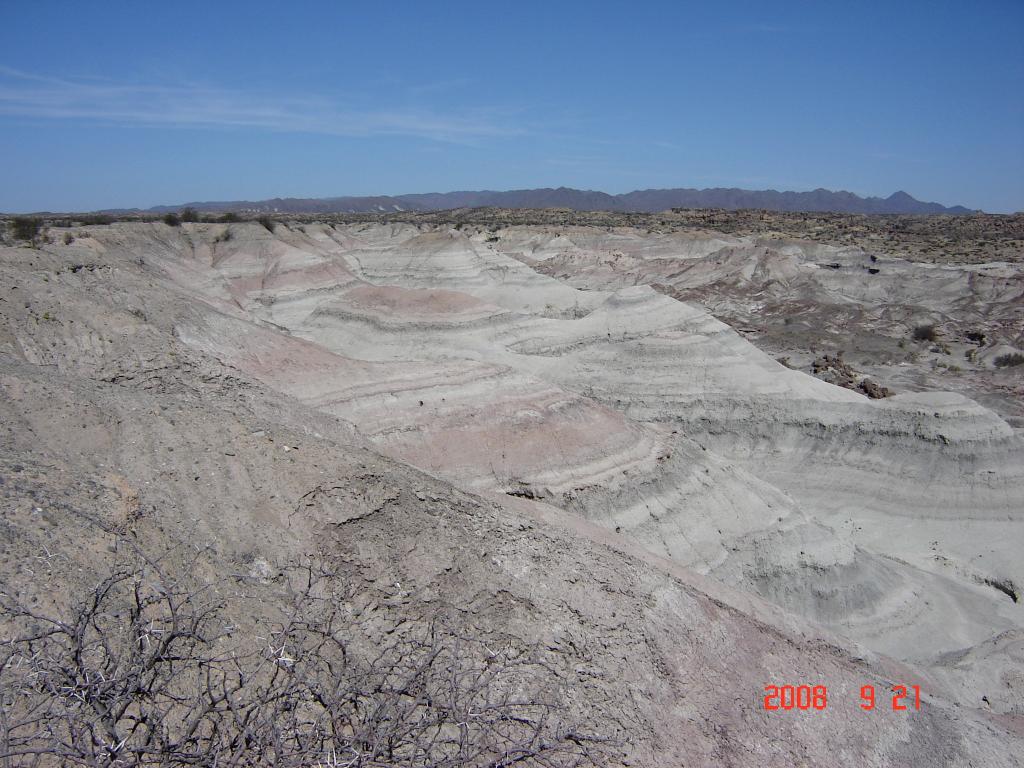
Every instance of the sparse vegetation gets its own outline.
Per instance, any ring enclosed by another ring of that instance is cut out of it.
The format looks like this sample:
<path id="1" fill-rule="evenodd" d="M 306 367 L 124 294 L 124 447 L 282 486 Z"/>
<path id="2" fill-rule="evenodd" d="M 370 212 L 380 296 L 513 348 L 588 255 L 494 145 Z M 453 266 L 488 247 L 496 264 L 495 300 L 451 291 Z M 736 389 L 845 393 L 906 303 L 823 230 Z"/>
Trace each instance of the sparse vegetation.
<path id="1" fill-rule="evenodd" d="M 160 560 L 147 557 L 123 541 L 132 554 L 63 613 L 29 605 L 0 593 L 0 615 L 6 632 L 0 652 L 0 693 L 4 706 L 0 744 L 6 765 L 45 765 L 280 766 L 290 768 L 320 764 L 359 766 L 543 766 L 553 768 L 600 765 L 609 742 L 563 720 L 558 672 L 543 661 L 537 650 L 495 640 L 490 645 L 433 620 L 402 628 L 353 618 L 342 606 L 351 596 L 332 574 L 315 565 L 292 569 L 293 593 L 281 612 L 252 608 L 260 617 L 241 627 L 212 586 L 188 577 L 188 567 L 171 578 Z"/>
<path id="2" fill-rule="evenodd" d="M 270 232 L 273 233 L 276 227 L 277 223 L 274 219 L 266 215 L 264 215 L 257 218 L 257 222 Z"/>
<path id="3" fill-rule="evenodd" d="M 993 361 L 994 366 L 1001 368 L 1013 367 L 1024 364 L 1024 355 L 1017 353 L 1007 353 L 996 357 Z"/>
<path id="4" fill-rule="evenodd" d="M 979 345 L 984 345 L 986 338 L 986 333 L 979 331 L 973 330 L 967 332 L 965 335 L 968 340 Z"/>
<path id="5" fill-rule="evenodd" d="M 915 327 L 912 334 L 912 338 L 916 341 L 924 341 L 933 342 L 937 341 L 939 337 L 937 327 L 933 324 L 922 324 Z"/>
<path id="6" fill-rule="evenodd" d="M 113 223 L 116 219 L 112 216 L 104 214 L 92 214 L 78 217 L 83 225 L 105 225 Z"/>
<path id="7" fill-rule="evenodd" d="M 176 227 L 181 225 L 181 220 L 178 215 L 172 212 L 169 212 L 162 217 L 162 222 L 169 226 Z"/>
<path id="8" fill-rule="evenodd" d="M 185 207 L 180 213 L 180 220 L 183 222 L 194 223 L 200 221 L 198 212 L 193 207 Z"/>
<path id="9" fill-rule="evenodd" d="M 12 220 L 11 225 L 12 233 L 15 239 L 27 241 L 34 243 L 41 230 L 42 224 L 40 219 L 32 217 L 17 217 Z"/>
<path id="10" fill-rule="evenodd" d="M 1001 215 L 975 214 L 959 216 L 845 214 L 821 212 L 786 212 L 708 209 L 677 209 L 670 213 L 653 214 L 600 211 L 562 211 L 555 209 L 520 209 L 480 208 L 455 211 L 418 212 L 408 211 L 348 213 L 282 213 L 277 218 L 300 222 L 410 222 L 416 224 L 470 225 L 491 234 L 513 225 L 554 225 L 593 226 L 608 229 L 626 226 L 650 232 L 654 223 L 663 231 L 678 232 L 707 229 L 728 233 L 810 238 L 823 243 L 860 247 L 874 254 L 883 240 L 892 254 L 915 261 L 973 263 L 1000 260 L 1019 263 L 1024 242 L 1024 214 Z M 105 214 L 82 214 L 46 222 L 51 226 L 64 226 L 63 221 L 100 225 L 117 221 L 158 221 L 162 216 L 143 212 L 126 212 L 113 216 Z M 204 219 L 227 224 L 251 217 L 230 211 Z"/>

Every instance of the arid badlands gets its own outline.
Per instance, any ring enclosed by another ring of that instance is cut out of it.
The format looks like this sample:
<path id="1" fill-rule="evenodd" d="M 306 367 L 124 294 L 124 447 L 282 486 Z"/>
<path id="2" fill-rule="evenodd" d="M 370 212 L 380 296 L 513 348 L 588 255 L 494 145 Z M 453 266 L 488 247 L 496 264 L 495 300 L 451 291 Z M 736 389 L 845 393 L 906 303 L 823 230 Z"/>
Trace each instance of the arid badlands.
<path id="1" fill-rule="evenodd" d="M 998 252 L 958 250 L 952 239 L 927 252 L 900 238 L 846 241 L 818 229 L 757 231 L 683 218 L 468 213 L 183 222 L 47 223 L 31 243 L 8 235 L 0 251 L 0 494 L 3 498 L 0 765 L 270 765 L 1011 766 L 1024 764 L 1024 244 L 1019 216 Z M 370 670 L 372 686 L 352 672 L 344 723 L 312 669 L 327 658 L 300 630 L 312 624 L 348 668 Z M 765 686 L 825 688 L 827 701 L 768 709 Z M 379 667 L 408 642 L 420 667 Z M 201 601 L 209 636 L 180 630 Z M 161 642 L 172 636 L 203 659 L 189 658 Z"/>

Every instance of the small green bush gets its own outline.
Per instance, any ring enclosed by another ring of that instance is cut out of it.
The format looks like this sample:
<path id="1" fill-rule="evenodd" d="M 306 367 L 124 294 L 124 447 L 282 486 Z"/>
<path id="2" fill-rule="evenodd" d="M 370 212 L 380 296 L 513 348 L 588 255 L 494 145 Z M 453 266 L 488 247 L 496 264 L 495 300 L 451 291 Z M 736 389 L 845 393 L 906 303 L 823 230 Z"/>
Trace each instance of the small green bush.
<path id="1" fill-rule="evenodd" d="M 1008 353 L 994 358 L 993 364 L 997 367 L 1001 368 L 1012 367 L 1024 364 L 1024 355 L 1017 353 Z"/>
<path id="2" fill-rule="evenodd" d="M 236 223 L 240 221 L 240 217 L 236 213 L 229 211 L 221 215 L 218 219 L 219 222 L 224 223 Z"/>
<path id="3" fill-rule="evenodd" d="M 40 232 L 42 223 L 40 219 L 29 217 L 19 217 L 14 219 L 11 224 L 14 237 L 19 240 L 34 241 Z"/>
<path id="4" fill-rule="evenodd" d="M 913 332 L 913 339 L 916 341 L 924 341 L 935 342 L 938 338 L 938 332 L 936 326 L 933 324 L 925 324 L 916 326 Z"/>
<path id="5" fill-rule="evenodd" d="M 181 220 L 177 214 L 173 213 L 167 213 L 162 219 L 163 223 L 167 224 L 169 226 L 175 227 L 180 226 Z"/>
<path id="6" fill-rule="evenodd" d="M 194 223 L 199 221 L 199 215 L 195 208 L 187 207 L 180 212 L 180 221 L 185 222 Z"/>
<path id="7" fill-rule="evenodd" d="M 114 222 L 115 218 L 109 215 L 103 214 L 93 214 L 80 217 L 80 222 L 84 225 L 107 225 Z"/>

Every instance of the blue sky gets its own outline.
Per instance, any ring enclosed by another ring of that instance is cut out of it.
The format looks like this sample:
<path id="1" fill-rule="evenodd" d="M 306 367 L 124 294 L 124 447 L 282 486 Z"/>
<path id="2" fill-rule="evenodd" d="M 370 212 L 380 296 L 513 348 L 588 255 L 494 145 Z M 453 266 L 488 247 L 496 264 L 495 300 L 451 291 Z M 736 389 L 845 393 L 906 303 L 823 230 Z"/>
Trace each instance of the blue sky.
<path id="1" fill-rule="evenodd" d="M 39 2 L 4 3 L 0 51 L 0 211 L 77 210 L 208 200 L 565 186 L 622 192 L 637 188 L 730 186 L 802 190 L 823 187 L 885 196 L 901 188 L 921 199 L 1003 212 L 1024 209 L 1024 2 L 1016 0 L 861 2 L 435 2 L 350 3 L 346 2 Z"/>

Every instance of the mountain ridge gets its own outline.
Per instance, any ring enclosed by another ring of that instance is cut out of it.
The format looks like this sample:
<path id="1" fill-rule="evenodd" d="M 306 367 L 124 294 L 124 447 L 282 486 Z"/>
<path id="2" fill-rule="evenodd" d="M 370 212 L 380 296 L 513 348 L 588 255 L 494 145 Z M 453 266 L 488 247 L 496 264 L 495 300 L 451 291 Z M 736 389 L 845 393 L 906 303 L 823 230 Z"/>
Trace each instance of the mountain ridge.
<path id="1" fill-rule="evenodd" d="M 921 201 L 901 190 L 887 197 L 862 197 L 846 191 L 833 191 L 822 188 L 803 192 L 770 190 L 747 190 L 736 188 L 693 188 L 643 189 L 615 195 L 600 191 L 558 187 L 498 191 L 487 190 L 371 196 L 345 196 L 318 198 L 274 198 L 256 201 L 211 201 L 155 206 L 145 211 L 160 213 L 191 207 L 203 211 L 245 211 L 267 213 L 355 213 L 440 210 L 481 207 L 524 208 L 567 208 L 578 211 L 655 212 L 676 208 L 762 209 L 783 212 L 828 212 L 862 214 L 968 214 L 976 211 L 959 205 L 948 207 L 938 203 Z"/>

